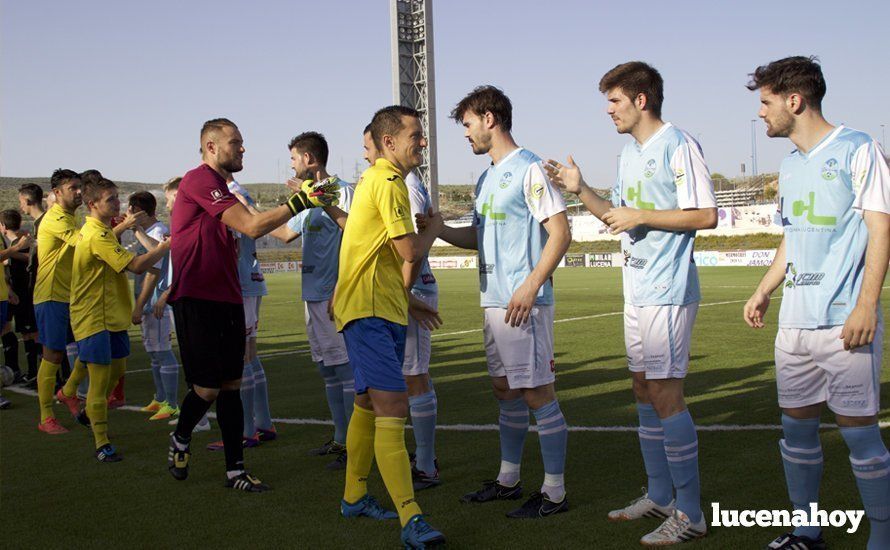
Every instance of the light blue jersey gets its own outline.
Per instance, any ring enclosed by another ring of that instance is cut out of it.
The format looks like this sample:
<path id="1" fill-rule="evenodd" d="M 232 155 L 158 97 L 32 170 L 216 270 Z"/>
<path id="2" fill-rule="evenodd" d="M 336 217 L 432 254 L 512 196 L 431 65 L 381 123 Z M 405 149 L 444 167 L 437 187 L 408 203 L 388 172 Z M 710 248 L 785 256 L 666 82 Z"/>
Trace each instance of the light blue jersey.
<path id="1" fill-rule="evenodd" d="M 168 253 L 152 267 L 158 270 L 158 280 L 151 296 L 144 306 L 143 312 L 147 314 L 151 313 L 152 309 L 162 292 L 167 289 L 171 280 L 169 276 L 171 272 Z M 145 231 L 147 235 L 160 243 L 170 233 L 168 227 L 160 221 L 157 221 Z M 147 272 L 134 276 L 134 297 L 138 299 Z M 136 255 L 141 255 L 149 252 L 141 244 L 137 244 Z"/>
<path id="2" fill-rule="evenodd" d="M 808 329 L 843 325 L 856 303 L 863 279 L 868 233 L 862 215 L 863 209 L 890 213 L 890 175 L 880 147 L 868 135 L 839 125 L 806 155 L 796 149 L 781 163 L 779 186 L 780 216 L 784 230 L 786 261 L 786 275 L 779 318 L 779 327 Z"/>
<path id="3" fill-rule="evenodd" d="M 417 213 L 426 214 L 432 207 L 432 202 L 427 190 L 419 178 L 414 172 L 410 172 L 404 180 L 408 189 L 411 208 L 412 220 Z M 412 290 L 428 295 L 433 295 L 438 294 L 438 288 L 436 280 L 431 270 L 427 255 L 423 260 L 420 272 L 412 287 Z"/>
<path id="4" fill-rule="evenodd" d="M 474 224 L 476 228 L 479 259 L 481 306 L 506 308 L 513 294 L 525 280 L 540 260 L 548 235 L 541 222 L 567 209 L 560 193 L 553 188 L 543 170 L 540 158 L 523 148 L 517 148 L 483 173 L 477 183 L 475 196 Z M 541 288 L 535 301 L 537 305 L 554 305 L 552 281 L 548 280 Z"/>
<path id="5" fill-rule="evenodd" d="M 251 297 L 264 296 L 268 294 L 264 276 L 261 270 L 256 253 L 256 240 L 243 234 L 235 233 L 238 240 L 238 271 L 242 297 Z M 251 206 L 255 206 L 255 202 L 246 189 L 234 180 L 227 185 L 230 191 L 240 193 Z"/>
<path id="6" fill-rule="evenodd" d="M 321 207 L 304 210 L 289 220 L 288 227 L 302 236 L 302 300 L 308 302 L 325 301 L 331 299 L 337 280 L 339 264 L 339 254 L 342 231 L 335 221 L 330 218 Z M 349 211 L 354 190 L 352 185 L 338 178 L 340 189 L 340 198 L 337 206 L 345 212 Z"/>
<path id="7" fill-rule="evenodd" d="M 612 194 L 613 205 L 646 210 L 661 210 L 717 208 L 710 175 L 699 145 L 690 135 L 669 123 L 665 124 L 642 145 L 634 140 L 626 145 L 621 153 L 618 179 Z M 695 231 L 667 231 L 640 226 L 621 234 L 622 251 L 624 256 L 623 279 L 625 303 L 635 306 L 682 305 L 700 301 L 699 279 L 693 257 Z"/>

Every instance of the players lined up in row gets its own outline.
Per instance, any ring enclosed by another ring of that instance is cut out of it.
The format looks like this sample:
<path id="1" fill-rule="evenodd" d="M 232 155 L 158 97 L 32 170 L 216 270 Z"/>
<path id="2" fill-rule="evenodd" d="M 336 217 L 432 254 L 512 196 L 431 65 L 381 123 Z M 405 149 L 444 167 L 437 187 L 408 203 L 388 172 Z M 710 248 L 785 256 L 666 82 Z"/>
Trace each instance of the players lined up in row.
<path id="1" fill-rule="evenodd" d="M 318 452 L 345 452 L 346 479 L 341 515 L 401 520 L 403 544 L 416 549 L 443 542 L 445 537 L 425 522 L 413 491 L 440 483 L 434 451 L 436 396 L 429 378 L 429 330 L 437 326 L 435 279 L 424 259 L 436 237 L 463 248 L 478 250 L 484 341 L 492 386 L 500 411 L 501 462 L 497 477 L 462 498 L 467 503 L 521 499 L 520 462 L 531 411 L 537 424 L 545 475 L 542 485 L 509 518 L 541 518 L 568 511 L 564 474 L 567 428 L 554 389 L 552 274 L 571 240 L 561 189 L 576 196 L 620 238 L 624 254 L 625 342 L 640 425 L 638 434 L 648 480 L 646 494 L 608 516 L 614 522 L 657 516 L 665 521 L 640 541 L 646 545 L 676 544 L 706 535 L 707 526 L 701 509 L 696 428 L 683 397 L 692 330 L 701 294 L 692 253 L 695 231 L 716 226 L 716 202 L 701 147 L 689 134 L 662 120 L 663 84 L 659 72 L 642 62 L 629 62 L 611 69 L 599 82 L 617 131 L 633 137 L 623 150 L 611 202 L 600 198 L 586 185 L 575 162 L 543 161 L 512 138 L 512 103 L 498 88 L 480 86 L 457 104 L 451 118 L 463 125 L 474 154 L 488 154 L 492 162 L 477 184 L 474 224 L 463 228 L 446 227 L 411 171 L 420 165 L 425 141 L 416 111 L 395 106 L 378 110 L 364 135 L 369 167 L 354 188 L 326 174 L 327 146 L 313 133 L 312 146 L 291 142 L 293 165 L 302 184 L 283 206 L 260 213 L 245 193 L 231 194 L 226 184 L 242 167 L 244 145 L 237 127 L 225 118 L 207 122 L 201 131 L 202 165 L 183 176 L 172 218 L 172 280 L 168 293 L 189 388 L 170 439 L 169 470 L 177 480 L 188 477 L 191 432 L 215 400 L 226 456 L 227 485 L 256 493 L 269 488 L 244 470 L 242 444 L 245 420 L 239 388 L 243 374 L 245 319 L 232 229 L 253 239 L 270 232 L 286 240 L 304 234 L 303 294 L 310 347 L 324 377 L 335 426 L 334 439 Z M 771 137 L 789 137 L 796 147 L 780 168 L 780 211 L 785 235 L 770 269 L 744 309 L 745 322 L 760 329 L 773 290 L 784 287 L 776 349 L 776 374 L 784 437 L 780 442 L 789 495 L 796 510 L 817 501 L 822 469 L 818 418 L 823 402 L 835 413 L 871 528 L 869 549 L 890 546 L 890 460 L 877 423 L 883 326 L 878 301 L 890 254 L 890 171 L 879 145 L 863 133 L 826 122 L 820 106 L 826 89 L 820 67 L 812 58 L 792 57 L 758 67 L 748 88 L 760 91 L 761 113 Z M 87 229 L 75 250 L 95 246 L 90 260 L 108 273 L 151 265 L 167 241 L 159 243 L 144 261 L 125 254 L 103 256 L 97 251 L 116 243 L 107 224 L 114 212 L 115 189 L 86 185 L 86 199 L 97 230 Z M 94 335 L 75 330 L 89 369 L 114 372 L 115 336 L 124 329 L 105 321 L 102 346 L 91 343 Z M 819 528 L 799 527 L 770 543 L 768 548 L 821 548 L 825 545 Z M 374 458 L 397 511 L 388 511 L 367 493 L 366 481 Z M 404 442 L 404 425 L 411 414 L 418 451 L 412 468 Z M 72 300 L 72 325 L 82 324 L 79 309 Z"/>

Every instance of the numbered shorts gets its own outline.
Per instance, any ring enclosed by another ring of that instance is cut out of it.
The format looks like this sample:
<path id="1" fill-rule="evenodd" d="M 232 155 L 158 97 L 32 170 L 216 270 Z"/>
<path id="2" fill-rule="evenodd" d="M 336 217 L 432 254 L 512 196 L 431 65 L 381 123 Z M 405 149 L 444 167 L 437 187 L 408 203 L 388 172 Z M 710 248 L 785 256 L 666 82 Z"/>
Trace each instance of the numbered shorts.
<path id="1" fill-rule="evenodd" d="M 246 339 L 256 339 L 258 333 L 259 315 L 262 297 L 263 296 L 243 296 L 245 321 Z"/>
<path id="2" fill-rule="evenodd" d="M 645 379 L 660 379 L 685 378 L 689 364 L 691 336 L 698 308 L 698 302 L 685 305 L 634 306 L 625 303 L 624 316 L 624 325 L 625 341 L 629 371 L 645 373 Z"/>
<path id="3" fill-rule="evenodd" d="M 504 321 L 506 314 L 506 308 L 489 307 L 484 309 L 483 331 L 489 374 L 493 377 L 506 377 L 510 389 L 535 388 L 555 382 L 555 366 L 553 350 L 553 335 L 554 305 L 534 306 L 528 320 L 518 327 L 512 327 Z"/>
<path id="4" fill-rule="evenodd" d="M 879 411 L 880 385 L 879 381 L 882 357 L 883 333 L 884 328 L 882 320 L 878 325 L 874 341 L 869 345 L 846 351 L 840 338 L 842 326 L 814 329 L 779 328 L 775 346 L 776 374 L 779 406 L 783 408 L 796 408 L 825 402 L 833 412 L 846 416 L 873 416 Z"/>
<path id="5" fill-rule="evenodd" d="M 311 356 L 314 363 L 323 362 L 328 366 L 342 365 L 350 361 L 343 335 L 337 331 L 334 322 L 330 318 L 328 312 L 329 301 L 305 302 L 305 316 L 307 336 L 309 341 Z"/>
<path id="6" fill-rule="evenodd" d="M 356 394 L 366 393 L 368 389 L 393 392 L 407 392 L 407 386 L 401 370 L 404 358 L 406 327 L 382 318 L 368 317 L 351 321 L 342 329 L 349 356 L 350 363 L 353 368 Z"/>
<path id="7" fill-rule="evenodd" d="M 408 321 L 405 351 L 405 358 L 402 369 L 403 374 L 407 376 L 419 375 L 428 373 L 431 359 L 431 332 L 420 326 L 409 314 Z M 413 295 L 431 307 L 438 309 L 438 295 L 412 291 Z"/>
<path id="8" fill-rule="evenodd" d="M 173 330 L 172 311 L 169 306 L 164 308 L 164 313 L 161 319 L 156 318 L 153 312 L 147 313 L 143 313 L 141 326 L 142 341 L 146 352 L 152 352 L 167 351 L 172 349 L 172 336 Z"/>

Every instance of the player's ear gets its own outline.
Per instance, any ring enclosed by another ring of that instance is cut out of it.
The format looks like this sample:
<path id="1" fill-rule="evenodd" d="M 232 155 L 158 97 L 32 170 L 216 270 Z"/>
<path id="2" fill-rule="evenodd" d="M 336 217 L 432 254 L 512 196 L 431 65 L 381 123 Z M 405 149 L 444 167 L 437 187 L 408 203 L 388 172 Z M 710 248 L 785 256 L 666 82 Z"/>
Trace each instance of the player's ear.
<path id="1" fill-rule="evenodd" d="M 648 102 L 646 95 L 643 93 L 639 93 L 635 99 L 635 104 L 637 109 L 641 111 L 645 109 Z"/>

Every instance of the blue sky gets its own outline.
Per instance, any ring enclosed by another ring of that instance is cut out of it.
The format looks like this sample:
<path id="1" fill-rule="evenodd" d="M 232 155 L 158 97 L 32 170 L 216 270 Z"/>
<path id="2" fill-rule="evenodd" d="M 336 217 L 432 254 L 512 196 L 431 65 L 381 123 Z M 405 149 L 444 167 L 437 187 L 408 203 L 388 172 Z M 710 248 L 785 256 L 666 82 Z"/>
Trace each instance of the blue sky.
<path id="1" fill-rule="evenodd" d="M 276 182 L 289 175 L 287 143 L 293 135 L 310 128 L 325 133 L 331 148 L 330 170 L 350 178 L 361 155 L 360 132 L 376 109 L 392 102 L 388 0 L 308 2 L 298 0 L 139 2 L 86 0 L 67 2 L 1 0 L 0 5 L 0 174 L 7 176 L 48 176 L 55 167 L 98 168 L 111 179 L 160 182 L 198 165 L 198 130 L 205 119 L 226 115 L 240 126 L 248 147 L 241 182 Z M 574 154 L 590 183 L 607 188 L 614 177 L 616 156 L 627 137 L 616 134 L 596 85 L 602 74 L 618 63 L 638 58 L 654 64 L 666 79 L 664 117 L 699 138 L 712 171 L 736 176 L 751 154 L 751 119 L 756 118 L 757 96 L 743 87 L 755 66 L 791 54 L 820 55 L 829 88 L 823 108 L 829 120 L 868 132 L 880 140 L 882 123 L 890 127 L 890 40 L 886 31 L 890 1 L 845 1 L 843 16 L 837 15 L 837 2 L 780 3 L 761 1 L 607 2 L 506 0 L 437 0 L 434 5 L 440 183 L 468 183 L 485 168 L 487 159 L 473 156 L 459 127 L 446 118 L 452 106 L 475 85 L 489 83 L 502 87 L 514 103 L 514 135 L 518 142 L 544 157 Z M 787 140 L 768 139 L 759 120 L 756 124 L 759 171 L 774 171 L 791 146 Z"/>

